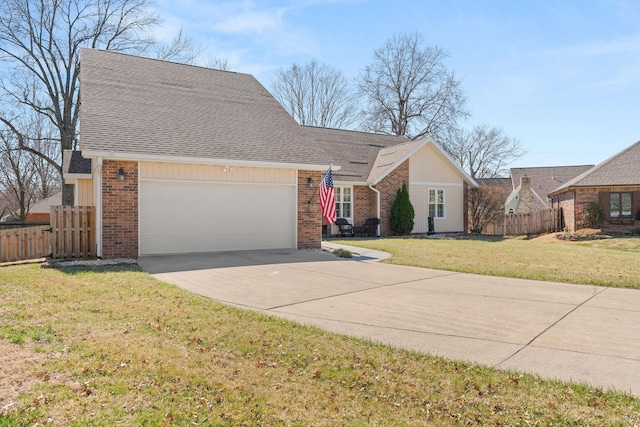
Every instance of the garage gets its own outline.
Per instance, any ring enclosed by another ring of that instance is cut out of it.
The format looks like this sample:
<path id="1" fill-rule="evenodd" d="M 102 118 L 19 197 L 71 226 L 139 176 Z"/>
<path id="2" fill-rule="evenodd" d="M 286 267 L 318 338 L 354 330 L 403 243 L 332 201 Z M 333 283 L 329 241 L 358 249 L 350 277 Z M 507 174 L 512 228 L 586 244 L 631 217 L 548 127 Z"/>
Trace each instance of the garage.
<path id="1" fill-rule="evenodd" d="M 140 255 L 263 249 L 296 248 L 296 198 L 295 171 L 280 171 L 239 169 L 229 173 L 220 172 L 216 167 L 181 166 L 161 167 L 141 164 L 139 211 Z"/>

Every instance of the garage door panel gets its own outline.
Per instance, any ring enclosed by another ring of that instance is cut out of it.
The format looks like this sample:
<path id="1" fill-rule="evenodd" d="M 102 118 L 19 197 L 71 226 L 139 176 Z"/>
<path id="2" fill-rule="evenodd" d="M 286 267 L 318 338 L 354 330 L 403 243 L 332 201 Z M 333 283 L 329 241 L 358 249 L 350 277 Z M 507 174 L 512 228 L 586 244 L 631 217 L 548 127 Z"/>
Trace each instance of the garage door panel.
<path id="1" fill-rule="evenodd" d="M 290 185 L 272 184 L 189 183 L 173 181 L 143 181 L 141 182 L 140 205 L 141 254 L 175 253 L 295 247 L 295 186 Z"/>

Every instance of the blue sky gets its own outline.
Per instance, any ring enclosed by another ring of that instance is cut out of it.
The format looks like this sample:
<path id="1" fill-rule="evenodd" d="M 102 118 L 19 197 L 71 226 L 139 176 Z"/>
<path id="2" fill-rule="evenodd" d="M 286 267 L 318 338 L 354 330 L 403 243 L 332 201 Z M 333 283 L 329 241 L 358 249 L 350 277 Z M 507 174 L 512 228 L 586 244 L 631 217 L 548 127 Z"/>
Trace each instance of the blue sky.
<path id="1" fill-rule="evenodd" d="M 520 0 L 516 1 L 468 0 L 433 1 L 331 0 L 261 1 L 156 0 L 155 7 L 165 20 L 157 36 L 169 38 L 180 28 L 197 43 L 204 47 L 203 57 L 226 57 L 232 70 L 252 74 L 269 90 L 276 70 L 314 58 L 337 68 L 349 79 L 355 79 L 363 67 L 371 62 L 373 51 L 395 33 L 422 32 L 426 43 L 450 50 L 447 66 L 462 78 L 472 116 L 465 125 L 470 126 L 483 123 L 503 128 L 507 134 L 520 139 L 529 153 L 511 166 L 537 166 L 597 164 L 640 139 L 640 2 L 635 0 Z"/>

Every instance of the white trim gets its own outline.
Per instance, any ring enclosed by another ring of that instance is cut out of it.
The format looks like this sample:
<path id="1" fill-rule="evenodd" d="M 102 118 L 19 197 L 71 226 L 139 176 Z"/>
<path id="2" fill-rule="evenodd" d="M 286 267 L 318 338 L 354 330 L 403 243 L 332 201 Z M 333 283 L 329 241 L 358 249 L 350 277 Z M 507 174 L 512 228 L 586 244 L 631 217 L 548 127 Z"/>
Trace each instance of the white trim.
<path id="1" fill-rule="evenodd" d="M 335 180 L 334 178 L 334 187 L 335 185 L 346 186 L 368 186 L 369 184 L 368 182 L 364 181 L 343 181 Z"/>
<path id="2" fill-rule="evenodd" d="M 411 181 L 410 180 L 409 185 L 421 185 L 435 187 L 433 186 L 448 187 L 463 187 L 463 183 L 457 183 L 435 182 L 425 182 L 415 181 Z"/>
<path id="3" fill-rule="evenodd" d="M 70 180 L 85 179 L 89 179 L 93 178 L 91 173 L 86 174 L 76 173 L 64 173 L 63 171 L 63 178 L 65 181 Z"/>
<path id="4" fill-rule="evenodd" d="M 375 185 L 387 176 L 401 164 L 426 145 L 430 143 L 438 152 L 442 154 L 445 158 L 462 176 L 464 181 L 467 181 L 471 185 L 476 188 L 479 186 L 475 180 L 469 175 L 450 157 L 446 151 L 441 147 L 431 138 L 426 138 L 418 145 L 390 167 L 380 176 L 375 180 L 370 183 Z"/>
<path id="5" fill-rule="evenodd" d="M 342 216 L 340 215 L 336 216 L 342 218 L 349 219 L 353 226 L 354 214 L 354 208 L 355 202 L 354 193 L 354 189 L 353 185 L 338 185 L 334 183 L 334 190 L 335 195 L 337 195 L 337 192 L 335 192 L 336 187 L 337 188 L 345 189 L 346 188 L 350 189 L 350 194 L 351 198 L 350 202 L 350 216 Z M 341 198 L 343 198 L 344 193 L 340 190 Z M 336 199 L 336 209 L 337 211 L 338 202 Z M 340 203 L 343 204 L 342 200 Z"/>
<path id="6" fill-rule="evenodd" d="M 377 219 L 380 220 L 381 210 L 381 195 L 380 191 L 373 187 L 370 183 L 368 187 L 376 193 L 377 201 Z M 381 225 L 379 221 L 378 223 L 377 228 L 377 237 L 380 237 L 381 233 L 380 234 L 380 229 Z"/>
<path id="7" fill-rule="evenodd" d="M 437 192 L 442 191 L 443 195 L 443 199 L 442 206 L 444 212 L 442 217 L 434 216 L 434 220 L 445 220 L 448 210 L 447 206 L 447 202 L 446 189 L 437 187 L 431 187 L 427 189 L 427 216 L 429 216 L 430 196 L 430 190 L 436 190 L 436 201 L 437 199 Z M 438 204 L 436 202 L 436 207 Z"/>
<path id="8" fill-rule="evenodd" d="M 315 164 L 293 163 L 258 161 L 239 160 L 204 158 L 185 157 L 149 154 L 127 153 L 114 152 L 94 150 L 83 150 L 83 157 L 87 158 L 94 157 L 102 157 L 106 160 L 125 160 L 143 162 L 151 162 L 174 163 L 212 165 L 244 167 L 306 170 L 317 171 L 325 171 L 330 168 L 333 170 L 340 170 L 340 166 L 336 166 L 327 164 Z"/>

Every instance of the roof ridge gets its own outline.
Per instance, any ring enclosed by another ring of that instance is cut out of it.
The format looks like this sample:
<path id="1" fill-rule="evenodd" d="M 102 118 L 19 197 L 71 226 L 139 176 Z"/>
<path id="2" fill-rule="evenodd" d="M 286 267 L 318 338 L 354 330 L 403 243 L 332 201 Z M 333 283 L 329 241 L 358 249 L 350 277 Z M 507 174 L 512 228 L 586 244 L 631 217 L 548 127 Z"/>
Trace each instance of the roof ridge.
<path id="1" fill-rule="evenodd" d="M 576 177 L 553 190 L 550 194 L 553 194 L 559 191 L 569 187 L 578 183 L 593 173 L 603 168 L 616 159 L 620 157 L 640 144 L 640 140 L 622 150 L 614 154 L 608 158 L 589 169 Z"/>
<path id="2" fill-rule="evenodd" d="M 396 138 L 403 138 L 409 141 L 413 141 L 404 135 L 394 135 L 382 133 L 370 132 L 358 130 L 327 127 L 311 125 L 301 124 L 299 126 L 310 129 L 320 129 L 324 130 L 346 132 L 357 133 L 367 135 L 382 136 Z"/>
<path id="3" fill-rule="evenodd" d="M 185 63 L 174 61 L 148 57 L 144 56 L 134 55 L 129 53 L 107 50 L 97 48 L 83 47 L 82 46 L 81 51 L 86 49 L 96 51 L 102 53 L 125 56 L 132 58 L 143 60 L 152 61 L 165 64 L 171 64 L 196 68 L 204 70 L 215 71 L 225 73 L 244 75 L 251 76 L 255 78 L 252 74 L 240 72 L 229 70 L 223 70 L 204 66 L 195 64 Z M 82 52 L 81 57 L 82 59 Z"/>

